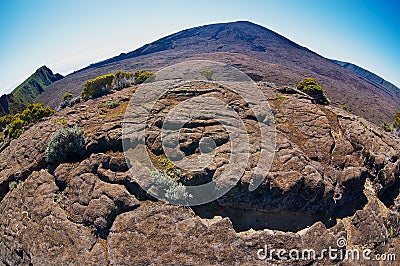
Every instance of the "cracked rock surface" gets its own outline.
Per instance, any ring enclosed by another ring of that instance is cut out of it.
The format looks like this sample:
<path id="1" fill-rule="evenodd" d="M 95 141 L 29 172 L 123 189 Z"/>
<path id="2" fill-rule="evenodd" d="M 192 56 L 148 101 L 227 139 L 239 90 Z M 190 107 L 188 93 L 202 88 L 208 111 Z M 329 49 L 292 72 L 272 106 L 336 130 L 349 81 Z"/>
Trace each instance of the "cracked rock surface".
<path id="1" fill-rule="evenodd" d="M 268 265 L 272 264 L 315 265 L 356 265 L 361 262 L 337 260 L 295 259 L 283 260 L 275 256 L 262 261 L 257 256 L 257 251 L 266 247 L 273 249 L 313 249 L 317 252 L 330 246 L 336 248 L 338 238 L 345 238 L 348 244 L 341 249 L 371 249 L 373 254 L 393 253 L 398 255 L 400 244 L 400 198 L 399 194 L 400 162 L 399 139 L 385 132 L 367 121 L 338 108 L 313 104 L 312 99 L 294 89 L 265 87 L 259 84 L 270 105 L 276 129 L 276 144 L 273 162 L 260 187 L 250 192 L 248 188 L 260 155 L 260 132 L 254 119 L 254 115 L 242 99 L 223 87 L 198 82 L 173 88 L 154 108 L 147 125 L 145 142 L 155 162 L 164 156 L 160 135 L 164 117 L 176 104 L 195 96 L 191 91 L 222 100 L 232 107 L 243 121 L 250 140 L 250 157 L 243 175 L 237 185 L 224 196 L 207 205 L 192 208 L 169 205 L 150 196 L 136 182 L 140 177 L 129 171 L 122 148 L 122 124 L 126 108 L 135 88 L 129 88 L 63 109 L 55 115 L 27 128 L 20 138 L 13 140 L 0 153 L 0 265 Z M 190 120 L 181 130 L 178 142 L 181 152 L 174 155 L 195 158 L 201 150 L 210 151 L 215 148 L 215 158 L 202 170 L 194 172 L 182 171 L 182 178 L 193 184 L 216 178 L 229 166 L 231 144 L 229 135 L 223 125 L 214 120 L 203 118 Z M 81 161 L 61 164 L 53 168 L 46 164 L 45 149 L 52 133 L 63 126 L 59 119 L 65 119 L 69 126 L 76 125 L 84 129 L 86 141 L 86 157 Z M 104 108 L 105 103 L 119 100 L 117 108 Z M 10 190 L 9 183 L 20 180 L 17 187 Z M 366 265 L 379 265 L 369 261 L 362 261 Z M 201 142 L 205 137 L 214 142 Z"/>

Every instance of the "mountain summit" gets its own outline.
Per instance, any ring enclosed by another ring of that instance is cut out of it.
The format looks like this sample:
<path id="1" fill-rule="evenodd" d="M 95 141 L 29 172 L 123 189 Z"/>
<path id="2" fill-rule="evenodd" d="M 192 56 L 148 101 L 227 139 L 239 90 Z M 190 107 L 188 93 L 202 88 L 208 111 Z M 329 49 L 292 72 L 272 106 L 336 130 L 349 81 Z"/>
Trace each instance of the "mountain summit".
<path id="1" fill-rule="evenodd" d="M 19 134 L 6 135 L 0 148 L 0 265 L 284 265 L 367 265 L 380 254 L 392 262 L 400 252 L 400 138 L 342 108 L 317 103 L 327 101 L 319 84 L 310 78 L 301 83 L 308 89 L 302 91 L 286 84 L 295 84 L 303 76 L 311 76 L 323 83 L 331 99 L 347 102 L 352 111 L 368 111 L 363 115 L 376 119 L 385 114 L 398 99 L 365 81 L 352 72 L 262 27 L 244 22 L 199 27 L 172 35 L 121 57 L 102 62 L 68 76 L 49 85 L 39 97 L 55 103 L 60 102 L 62 93 L 72 90 L 76 94 L 81 92 L 83 83 L 90 77 L 120 69 L 131 70 L 159 68 L 189 59 L 209 59 L 227 62 L 245 71 L 257 82 L 255 92 L 249 83 L 235 90 L 242 82 L 217 83 L 204 80 L 180 81 L 168 83 L 155 79 L 147 88 L 133 83 L 129 72 L 102 76 L 87 83 L 84 93 L 95 97 L 69 102 L 68 106 L 47 117 L 28 108 L 25 117 L 36 116 L 34 125 L 18 116 L 5 127 Z M 217 194 L 220 198 L 201 205 L 191 204 L 191 198 L 207 199 Z M 208 68 L 202 65 L 195 72 L 201 74 Z M 164 93 L 153 102 L 160 88 Z M 122 89 L 115 80 L 125 82 Z M 333 251 L 334 257 L 326 254 L 328 249 Z M 207 189 L 189 190 L 188 186 Z M 184 206 L 173 205 L 179 199 Z M 261 183 L 254 189 L 256 178 Z"/>
<path id="2" fill-rule="evenodd" d="M 278 85 L 295 85 L 305 77 L 313 77 L 324 87 L 333 105 L 339 106 L 346 104 L 350 111 L 380 125 L 384 121 L 390 121 L 400 105 L 400 91 L 383 91 L 381 86 L 370 82 L 352 71 L 344 68 L 308 49 L 299 45 L 276 33 L 262 26 L 246 21 L 240 21 L 229 23 L 220 23 L 196 27 L 178 32 L 155 41 L 128 53 L 123 53 L 118 56 L 93 64 L 74 73 L 69 75 L 61 81 L 51 85 L 37 100 L 55 107 L 59 104 L 62 95 L 67 91 L 79 96 L 85 81 L 102 74 L 111 73 L 117 70 L 133 71 L 141 69 L 157 70 L 176 63 L 192 59 L 205 59 L 223 62 L 236 67 L 248 74 L 253 80 L 272 82 Z"/>

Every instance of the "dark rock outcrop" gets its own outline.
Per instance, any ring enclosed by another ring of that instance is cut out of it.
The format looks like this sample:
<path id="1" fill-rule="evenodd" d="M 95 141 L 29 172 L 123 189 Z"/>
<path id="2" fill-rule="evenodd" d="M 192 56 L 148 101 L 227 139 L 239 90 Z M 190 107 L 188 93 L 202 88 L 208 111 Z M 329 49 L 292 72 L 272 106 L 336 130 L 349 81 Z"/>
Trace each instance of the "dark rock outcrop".
<path id="1" fill-rule="evenodd" d="M 275 89 L 259 84 L 269 103 L 275 118 L 276 130 L 276 145 L 274 161 L 261 186 L 254 191 L 248 190 L 258 155 L 259 135 L 253 114 L 238 96 L 222 87 L 197 82 L 171 89 L 154 109 L 147 125 L 146 145 L 153 157 L 162 156 L 163 150 L 159 142 L 160 127 L 165 115 L 174 105 L 190 97 L 191 85 L 204 95 L 212 96 L 231 104 L 246 126 L 251 145 L 251 156 L 241 181 L 225 196 L 199 209 L 168 205 L 151 197 L 138 184 L 139 177 L 129 171 L 122 149 L 122 123 L 129 98 L 134 88 L 129 88 L 92 100 L 69 107 L 29 128 L 0 153 L 0 263 L 7 265 L 145 265 L 253 265 L 257 264 L 330 265 L 337 263 L 352 265 L 372 263 L 368 261 L 346 261 L 341 258 L 332 259 L 328 257 L 284 260 L 276 255 L 260 260 L 256 253 L 261 249 L 314 249 L 317 254 L 330 247 L 343 250 L 370 248 L 374 254 L 399 253 L 400 209 L 398 193 L 387 193 L 398 185 L 400 169 L 400 140 L 361 118 L 334 107 L 313 104 L 311 98 L 293 89 L 279 87 Z M 217 155 L 207 169 L 194 174 L 196 181 L 216 178 L 225 167 L 229 167 L 230 140 L 221 124 L 207 119 L 191 120 L 184 126 L 179 141 L 185 156 L 196 156 L 200 149 L 212 149 L 212 144 L 199 141 L 205 136 L 215 141 Z M 64 125 L 57 122 L 63 117 L 68 124 L 84 128 L 87 150 L 86 158 L 80 162 L 59 164 L 54 170 L 45 162 L 45 149 L 52 132 Z M 121 100 L 116 108 L 104 110 L 104 103 Z M 348 245 L 338 247 L 338 238 L 346 240 Z M 9 183 L 21 180 L 16 188 L 10 190 Z M 182 176 L 190 178 L 190 173 L 183 171 Z M 288 92 L 284 97 L 278 97 L 283 91 Z"/>

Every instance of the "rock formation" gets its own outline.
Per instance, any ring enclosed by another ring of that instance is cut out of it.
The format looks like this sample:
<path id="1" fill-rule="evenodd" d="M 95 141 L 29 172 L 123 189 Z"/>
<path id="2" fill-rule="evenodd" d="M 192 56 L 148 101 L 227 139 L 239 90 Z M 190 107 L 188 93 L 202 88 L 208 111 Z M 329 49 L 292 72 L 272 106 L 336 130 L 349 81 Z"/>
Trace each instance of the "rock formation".
<path id="1" fill-rule="evenodd" d="M 261 261 L 256 254 L 261 249 L 314 249 L 317 253 L 329 247 L 344 251 L 354 249 L 362 250 L 368 248 L 375 254 L 393 253 L 399 255 L 400 247 L 400 199 L 399 195 L 400 161 L 399 139 L 363 119 L 338 108 L 313 104 L 311 98 L 290 87 L 269 88 L 262 83 L 258 84 L 268 100 L 275 118 L 276 132 L 276 147 L 273 163 L 261 186 L 250 192 L 248 188 L 254 164 L 257 160 L 257 130 L 254 120 L 245 103 L 223 88 L 199 82 L 175 87 L 154 110 L 148 124 L 149 128 L 146 143 L 153 158 L 164 156 L 159 143 L 159 119 L 172 105 L 189 98 L 194 87 L 204 95 L 218 97 L 232 105 L 244 122 L 252 141 L 252 155 L 242 179 L 230 192 L 214 202 L 193 208 L 170 205 L 152 197 L 138 185 L 139 176 L 131 175 L 122 148 L 122 121 L 134 87 L 112 92 L 108 95 L 71 106 L 32 126 L 0 152 L 0 264 L 7 265 L 251 265 L 259 264 L 328 265 L 338 263 L 376 265 L 372 262 L 337 259 L 283 259 L 276 256 Z M 200 138 L 205 135 L 215 140 L 218 155 L 205 171 L 199 172 L 194 181 L 217 177 L 227 163 L 229 156 L 229 138 L 220 125 L 206 119 L 185 125 L 180 141 L 181 149 L 187 157 L 197 153 Z M 63 126 L 62 119 L 70 126 L 76 125 L 84 129 L 87 152 L 84 160 L 51 167 L 45 161 L 45 150 L 52 133 Z M 105 108 L 107 102 L 119 100 L 117 108 Z M 337 247 L 340 237 L 346 241 L 347 245 Z M 13 182 L 18 185 L 10 190 Z"/>

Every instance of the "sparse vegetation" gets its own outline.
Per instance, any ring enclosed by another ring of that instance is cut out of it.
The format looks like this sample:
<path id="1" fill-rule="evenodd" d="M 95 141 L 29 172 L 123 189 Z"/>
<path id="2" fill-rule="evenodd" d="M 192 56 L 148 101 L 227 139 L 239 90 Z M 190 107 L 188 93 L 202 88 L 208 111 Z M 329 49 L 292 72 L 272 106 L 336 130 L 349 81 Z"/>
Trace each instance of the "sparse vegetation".
<path id="1" fill-rule="evenodd" d="M 347 104 L 343 104 L 339 106 L 340 108 L 346 111 L 348 111 L 348 107 Z"/>
<path id="2" fill-rule="evenodd" d="M 57 123 L 61 124 L 65 127 L 69 126 L 68 125 L 68 124 L 65 119 L 57 119 L 53 121 L 54 124 L 58 124 Z"/>
<path id="3" fill-rule="evenodd" d="M 65 93 L 62 97 L 62 101 L 66 101 L 72 99 L 73 97 L 74 96 L 70 93 Z"/>
<path id="4" fill-rule="evenodd" d="M 60 129 L 55 132 L 52 136 L 50 140 L 46 149 L 46 157 L 48 162 L 55 164 L 66 162 L 74 161 L 78 159 L 82 158 L 85 153 L 85 140 L 83 130 L 75 126 L 76 127 L 64 128 Z"/>
<path id="5" fill-rule="evenodd" d="M 155 73 L 153 72 L 148 71 L 144 70 L 136 70 L 134 74 L 135 80 L 135 84 L 140 84 L 146 81 L 149 82 L 154 81 L 155 77 Z"/>
<path id="6" fill-rule="evenodd" d="M 85 84 L 83 91 L 81 93 L 81 97 L 84 101 L 89 99 L 98 97 L 106 94 L 111 90 L 111 86 L 114 78 L 116 76 L 113 74 L 109 74 L 105 75 L 99 76 L 93 79 L 88 80 Z"/>
<path id="7" fill-rule="evenodd" d="M 160 157 L 159 159 L 158 157 L 158 162 L 162 168 L 162 170 L 163 174 L 167 176 L 176 181 L 179 181 L 181 177 L 181 172 L 169 159 L 164 157 Z"/>
<path id="8" fill-rule="evenodd" d="M 23 181 L 19 180 L 17 181 L 11 181 L 9 184 L 9 191 L 11 191 L 16 188 L 23 185 L 24 183 Z"/>
<path id="9" fill-rule="evenodd" d="M 330 100 L 328 99 L 324 93 L 324 90 L 322 86 L 318 84 L 316 80 L 312 78 L 305 78 L 297 84 L 297 88 L 302 91 L 309 95 L 315 99 L 316 103 L 326 105 L 330 104 Z"/>
<path id="10" fill-rule="evenodd" d="M 39 104 L 29 104 L 25 110 L 21 113 L 13 116 L 10 123 L 5 127 L 4 133 L 10 138 L 18 138 L 22 133 L 24 128 L 30 124 L 35 123 L 41 119 L 48 116 L 52 115 L 55 111 L 48 106 L 44 107 L 43 105 L 38 103 Z"/>
<path id="11" fill-rule="evenodd" d="M 361 123 L 365 129 L 368 129 L 368 124 L 366 122 L 362 121 L 361 122 Z"/>
<path id="12" fill-rule="evenodd" d="M 279 123 L 285 123 L 289 120 L 285 117 L 281 117 L 283 118 L 275 118 L 276 122 Z"/>
<path id="13" fill-rule="evenodd" d="M 134 76 L 133 74 L 129 72 L 126 72 L 119 70 L 115 73 L 115 76 L 112 82 L 111 87 L 116 90 L 120 90 L 124 88 L 126 88 L 130 86 L 134 83 Z"/>
<path id="14" fill-rule="evenodd" d="M 387 230 L 388 232 L 388 238 L 391 239 L 394 237 L 394 233 L 393 226 L 389 226 Z"/>
<path id="15" fill-rule="evenodd" d="M 113 109 L 119 106 L 120 104 L 121 103 L 117 100 L 118 101 L 111 101 L 104 103 L 101 107 L 100 111 L 100 115 L 104 115 L 111 109 Z"/>
<path id="16" fill-rule="evenodd" d="M 116 101 L 111 101 L 107 102 L 102 106 L 110 109 L 111 109 L 115 108 L 119 106 L 120 102 L 118 100 Z"/>
<path id="17" fill-rule="evenodd" d="M 185 186 L 177 181 L 159 171 L 151 171 L 150 175 L 152 179 L 152 183 L 158 187 L 161 191 L 159 192 L 163 192 L 165 197 L 168 201 L 172 201 L 172 203 L 177 202 L 184 202 L 192 197 L 192 195 L 187 192 Z"/>
<path id="18" fill-rule="evenodd" d="M 393 130 L 391 126 L 388 122 L 384 121 L 386 122 L 383 122 L 383 129 L 387 132 L 393 132 Z"/>
<path id="19" fill-rule="evenodd" d="M 203 76 L 208 80 L 212 80 L 212 77 L 214 73 L 211 69 L 204 69 L 206 70 L 202 70 L 201 69 L 200 74 Z"/>
<path id="20" fill-rule="evenodd" d="M 282 94 L 278 94 L 277 97 L 277 99 L 283 99 L 281 100 L 286 99 L 288 98 L 286 95 Z"/>
<path id="21" fill-rule="evenodd" d="M 400 111 L 399 111 L 395 114 L 393 122 L 393 127 L 397 129 L 400 129 Z"/>
<path id="22" fill-rule="evenodd" d="M 80 97 L 76 97 L 70 98 L 68 97 L 66 100 L 62 101 L 57 109 L 57 111 L 58 111 L 67 107 L 67 106 L 71 106 L 79 102 L 80 102 Z"/>
<path id="23" fill-rule="evenodd" d="M 14 115 L 6 114 L 8 115 L 1 116 L 0 119 L 0 129 L 3 130 L 7 125 L 11 123 L 13 116 Z"/>
<path id="24" fill-rule="evenodd" d="M 264 85 L 265 86 L 269 88 L 275 88 L 276 87 L 275 83 L 269 82 L 265 82 L 263 83 Z"/>

